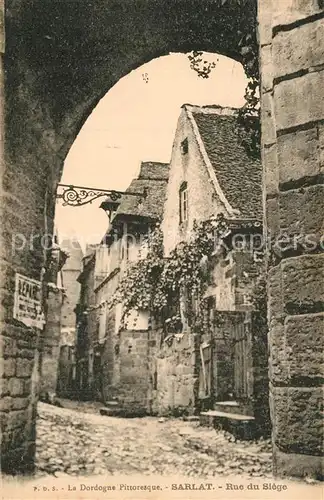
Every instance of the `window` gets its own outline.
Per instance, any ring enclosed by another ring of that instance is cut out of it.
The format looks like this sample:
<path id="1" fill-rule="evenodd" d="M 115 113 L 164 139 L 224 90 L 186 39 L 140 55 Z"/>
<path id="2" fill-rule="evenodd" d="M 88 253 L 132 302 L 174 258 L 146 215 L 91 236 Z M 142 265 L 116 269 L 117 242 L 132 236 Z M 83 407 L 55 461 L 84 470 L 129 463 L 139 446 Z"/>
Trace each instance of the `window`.
<path id="1" fill-rule="evenodd" d="M 179 192 L 179 202 L 180 208 L 179 206 L 180 212 L 180 222 L 181 224 L 187 221 L 188 219 L 188 199 L 187 184 L 185 181 L 181 186 Z"/>
<path id="2" fill-rule="evenodd" d="M 188 138 L 184 139 L 181 143 L 181 153 L 183 154 L 187 154 L 188 152 Z"/>

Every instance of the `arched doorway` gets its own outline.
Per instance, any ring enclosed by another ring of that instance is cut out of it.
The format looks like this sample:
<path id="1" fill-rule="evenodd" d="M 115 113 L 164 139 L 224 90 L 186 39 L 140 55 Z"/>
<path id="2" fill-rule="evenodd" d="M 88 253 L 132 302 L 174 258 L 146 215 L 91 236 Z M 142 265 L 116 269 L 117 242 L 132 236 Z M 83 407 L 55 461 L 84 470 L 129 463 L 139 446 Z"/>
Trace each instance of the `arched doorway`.
<path id="1" fill-rule="evenodd" d="M 256 25 L 256 0 L 174 1 L 160 2 L 135 0 L 131 3 L 115 1 L 87 0 L 71 2 L 36 0 L 33 4 L 8 2 L 5 15 L 6 45 L 2 58 L 4 69 L 4 107 L 5 161 L 3 177 L 4 199 L 2 206 L 4 244 L 2 248 L 5 287 L 2 310 L 5 337 L 8 341 L 6 378 L 13 381 L 16 370 L 16 354 L 22 354 L 22 345 L 37 353 L 37 335 L 16 323 L 12 316 L 15 273 L 19 272 L 38 280 L 46 261 L 39 240 L 53 223 L 56 187 L 66 154 L 90 111 L 111 86 L 132 69 L 155 57 L 174 51 L 189 51 L 197 48 L 224 54 L 240 61 L 239 43 L 246 26 Z M 291 0 L 286 6 L 259 0 L 258 20 L 261 51 L 264 184 L 264 194 L 268 227 L 276 237 L 284 228 L 292 238 L 302 226 L 304 234 L 315 233 L 315 245 L 310 253 L 300 244 L 292 253 L 282 253 L 274 259 L 270 275 L 269 297 L 271 334 L 272 394 L 276 470 L 293 474 L 320 473 L 320 385 L 322 381 L 316 334 L 321 330 L 318 316 L 323 313 L 323 302 L 317 296 L 322 284 L 318 277 L 322 267 L 322 247 L 318 241 L 321 206 L 320 199 L 322 179 L 317 151 L 322 130 L 323 110 L 318 104 L 322 99 L 321 73 L 323 69 L 322 52 L 318 54 L 316 37 L 311 38 L 323 19 L 323 3 L 317 0 L 308 6 Z M 33 465 L 35 414 L 28 402 L 18 420 L 20 431 L 13 433 L 13 407 L 10 402 L 4 421 L 3 460 L 12 471 L 19 463 L 23 470 Z M 294 344 L 294 331 L 316 332 Z M 18 237 L 24 245 L 24 252 L 12 252 L 12 244 Z M 281 338 L 291 343 L 292 355 L 287 361 Z M 303 345 L 308 345 L 315 358 L 310 364 Z M 26 396 L 30 393 L 30 384 L 17 383 Z M 31 376 L 34 364 L 26 362 L 27 383 Z M 306 375 L 297 369 L 305 363 L 311 367 Z M 312 56 L 308 57 L 303 47 L 313 46 Z M 287 427 L 291 430 L 292 442 L 286 431 Z M 308 219 L 305 207 L 312 215 Z M 304 418 L 295 418 L 302 413 Z"/>

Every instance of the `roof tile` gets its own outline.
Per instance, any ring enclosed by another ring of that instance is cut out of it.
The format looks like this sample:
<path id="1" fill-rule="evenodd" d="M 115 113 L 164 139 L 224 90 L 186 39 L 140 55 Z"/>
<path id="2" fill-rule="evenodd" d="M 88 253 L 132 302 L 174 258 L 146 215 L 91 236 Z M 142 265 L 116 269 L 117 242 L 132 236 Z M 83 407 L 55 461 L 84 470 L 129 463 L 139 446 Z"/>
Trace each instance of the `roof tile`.
<path id="1" fill-rule="evenodd" d="M 228 115 L 225 113 L 219 114 L 215 107 L 203 108 L 194 107 L 192 113 L 198 127 L 199 133 L 204 144 L 207 154 L 216 174 L 219 184 L 231 206 L 236 209 L 239 209 L 243 217 L 249 217 L 261 218 L 262 214 L 262 166 L 261 161 L 250 157 L 243 146 L 239 142 L 235 129 L 236 118 L 232 113 Z"/>

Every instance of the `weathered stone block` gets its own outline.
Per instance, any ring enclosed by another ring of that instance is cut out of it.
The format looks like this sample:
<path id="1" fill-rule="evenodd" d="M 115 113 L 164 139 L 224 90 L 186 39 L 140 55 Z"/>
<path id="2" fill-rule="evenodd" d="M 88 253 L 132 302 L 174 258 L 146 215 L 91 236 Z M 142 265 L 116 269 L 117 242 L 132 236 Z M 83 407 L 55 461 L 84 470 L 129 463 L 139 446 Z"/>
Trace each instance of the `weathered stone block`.
<path id="1" fill-rule="evenodd" d="M 15 410 L 10 413 L 10 418 L 9 418 L 7 426 L 8 426 L 8 430 L 20 427 L 20 428 L 25 426 L 29 419 L 29 415 L 27 410 Z"/>
<path id="2" fill-rule="evenodd" d="M 274 442 L 281 451 L 286 451 L 314 455 L 321 455 L 323 452 L 323 420 L 322 416 L 323 406 L 323 392 L 321 388 L 297 388 L 277 387 L 271 389 L 271 393 L 270 400 L 275 409 L 273 427 L 273 436 Z"/>
<path id="3" fill-rule="evenodd" d="M 277 266 L 270 268 L 268 274 L 268 320 L 271 321 L 273 319 L 281 317 L 283 314 L 282 288 L 281 270 L 281 266 L 277 264 Z"/>
<path id="4" fill-rule="evenodd" d="M 12 399 L 12 408 L 15 410 L 19 410 L 27 408 L 29 404 L 29 398 L 23 398 L 17 397 Z"/>
<path id="5" fill-rule="evenodd" d="M 268 315 L 270 320 L 281 318 L 284 313 L 292 314 L 315 313 L 324 311 L 324 255 L 306 255 L 285 259 L 278 265 L 270 269 L 268 277 L 269 281 Z"/>
<path id="6" fill-rule="evenodd" d="M 281 2 L 273 2 L 273 26 L 282 25 L 293 23 L 298 20 L 306 18 L 322 11 L 324 6 L 320 4 L 321 0 L 285 0 Z"/>
<path id="7" fill-rule="evenodd" d="M 23 380 L 25 381 L 19 380 L 20 383 L 23 383 L 23 394 L 26 395 L 26 394 L 29 395 L 31 391 L 32 384 L 31 380 Z"/>
<path id="8" fill-rule="evenodd" d="M 282 282 L 283 304 L 286 312 L 294 314 L 323 312 L 324 308 L 324 254 L 319 255 L 305 255 L 287 259 L 281 262 L 282 276 Z"/>
<path id="9" fill-rule="evenodd" d="M 17 377 L 28 377 L 31 375 L 33 368 L 34 361 L 29 359 L 17 358 L 17 364 L 16 371 Z"/>
<path id="10" fill-rule="evenodd" d="M 316 185 L 314 186 L 292 190 L 280 193 L 279 199 L 280 213 L 280 228 L 285 231 L 289 235 L 300 235 L 300 242 L 306 251 L 314 250 L 316 246 L 320 241 L 323 234 L 324 224 L 323 226 L 324 190 L 324 185 Z"/>
<path id="11" fill-rule="evenodd" d="M 15 356 L 17 352 L 17 348 L 16 344 L 15 339 L 9 338 L 10 337 L 1 336 L 0 339 L 0 352 L 1 350 L 3 356 L 6 357 L 13 357 Z"/>
<path id="12" fill-rule="evenodd" d="M 15 375 L 16 367 L 16 362 L 14 358 L 10 358 L 6 359 L 0 359 L 1 373 L 2 371 L 1 376 L 5 376 L 3 377 L 9 378 Z"/>
<path id="13" fill-rule="evenodd" d="M 324 75 L 323 71 L 320 71 L 307 74 L 303 76 L 289 80 L 281 82 L 274 87 L 274 99 L 276 122 L 276 127 L 277 131 L 283 130 L 291 127 L 295 127 L 310 122 L 320 120 L 324 118 L 324 108 L 323 104 L 324 92 L 323 81 Z M 265 128 L 269 125 L 265 122 Z"/>
<path id="14" fill-rule="evenodd" d="M 276 128 L 275 113 L 273 93 L 272 92 L 269 92 L 261 94 L 261 123 L 262 139 L 262 143 L 268 145 L 274 144 L 276 141 Z"/>
<path id="15" fill-rule="evenodd" d="M 276 3 L 272 0 L 258 0 L 258 17 L 259 21 L 258 25 L 260 44 L 263 45 L 270 44 L 272 40 L 272 29 L 273 3 Z"/>
<path id="16" fill-rule="evenodd" d="M 273 39 L 272 48 L 273 58 L 275 71 L 274 75 L 275 79 L 301 70 L 320 65 L 324 63 L 324 53 L 323 49 L 324 41 L 324 23 L 322 19 L 300 26 L 292 30 L 278 33 Z"/>
<path id="17" fill-rule="evenodd" d="M 277 195 L 279 192 L 279 170 L 277 152 L 277 147 L 275 143 L 273 146 L 267 147 L 262 148 L 262 158 L 264 170 L 263 171 L 263 187 L 265 188 L 267 197 Z"/>
<path id="18" fill-rule="evenodd" d="M 5 395 L 9 394 L 9 380 L 7 379 L 1 378 L 0 381 L 0 392 L 1 396 L 5 396 Z"/>
<path id="19" fill-rule="evenodd" d="M 261 72 L 261 93 L 269 92 L 273 87 L 273 79 L 274 75 L 273 62 L 272 49 L 272 45 L 267 45 L 261 48 L 260 56 Z"/>
<path id="20" fill-rule="evenodd" d="M 26 349 L 22 348 L 20 349 L 19 350 L 19 355 L 23 358 L 30 359 L 34 359 L 34 350 L 32 349 Z"/>
<path id="21" fill-rule="evenodd" d="M 24 381 L 16 378 L 11 378 L 9 381 L 8 386 L 9 392 L 12 396 L 16 396 L 23 395 L 24 391 Z"/>
<path id="22" fill-rule="evenodd" d="M 273 449 L 273 472 L 275 476 L 280 477 L 284 476 L 306 478 L 321 479 L 323 475 L 324 465 L 324 460 L 322 457 L 303 454 L 291 453 L 285 453 L 281 451 L 274 444 Z"/>
<path id="23" fill-rule="evenodd" d="M 279 233 L 280 227 L 280 217 L 279 202 L 278 197 L 270 198 L 270 199 L 266 200 L 266 214 L 265 214 L 267 230 L 271 238 Z"/>
<path id="24" fill-rule="evenodd" d="M 323 172 L 324 158 L 321 164 L 320 153 L 319 131 L 318 127 L 314 127 L 309 130 L 296 132 L 278 137 L 277 141 L 279 170 L 279 180 L 281 184 L 286 183 L 308 177 L 315 176 Z M 324 138 L 324 132 L 321 136 Z M 324 139 L 323 140 L 324 147 Z"/>
<path id="25" fill-rule="evenodd" d="M 270 341 L 271 355 L 271 360 L 269 373 L 271 381 L 275 384 L 290 384 L 303 385 L 303 379 L 308 385 L 311 378 L 318 379 L 324 376 L 323 351 L 322 343 L 324 327 L 324 313 L 318 314 L 288 316 L 285 320 L 284 324 L 277 322 L 272 323 L 269 337 Z"/>
<path id="26" fill-rule="evenodd" d="M 9 396 L 5 396 L 7 397 L 2 398 L 1 403 L 1 411 L 5 411 L 6 412 L 10 411 L 13 407 L 13 398 Z"/>
<path id="27" fill-rule="evenodd" d="M 319 124 L 318 127 L 319 147 L 319 161 L 321 169 L 321 173 L 322 172 L 324 171 L 324 124 Z"/>
<path id="28" fill-rule="evenodd" d="M 272 319 L 270 328 L 269 333 L 269 345 L 270 349 L 269 364 L 269 377 L 270 381 L 274 384 L 280 380 L 286 383 L 288 382 L 286 357 L 284 333 L 283 320 L 277 319 Z"/>

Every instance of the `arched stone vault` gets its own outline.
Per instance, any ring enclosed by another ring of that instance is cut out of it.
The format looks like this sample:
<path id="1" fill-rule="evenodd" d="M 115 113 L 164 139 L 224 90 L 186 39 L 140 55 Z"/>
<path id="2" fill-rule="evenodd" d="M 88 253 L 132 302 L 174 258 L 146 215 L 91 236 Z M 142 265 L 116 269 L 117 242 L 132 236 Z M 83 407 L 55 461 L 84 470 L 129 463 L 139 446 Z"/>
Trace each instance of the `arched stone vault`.
<path id="1" fill-rule="evenodd" d="M 32 468 L 35 448 L 35 413 L 37 366 L 37 334 L 13 320 L 14 275 L 18 272 L 39 280 L 42 267 L 46 266 L 46 253 L 41 249 L 40 236 L 52 230 L 56 188 L 67 152 L 83 124 L 99 100 L 125 74 L 155 57 L 178 51 L 203 50 L 223 54 L 240 61 L 239 40 L 256 19 L 256 0 L 7 0 L 5 16 L 6 45 L 0 61 L 4 72 L 3 107 L 5 112 L 0 139 L 5 135 L 4 162 L 2 177 L 1 228 L 2 232 L 1 259 L 1 307 L 4 368 L 2 393 L 6 401 L 2 412 L 2 467 L 9 472 L 20 469 L 25 471 Z M 324 135 L 323 87 L 320 83 L 323 76 L 324 59 L 322 26 L 324 15 L 322 0 L 284 0 L 258 0 L 258 14 L 261 55 L 261 100 L 265 214 L 266 226 L 273 236 L 286 227 L 292 236 L 298 229 L 318 235 L 322 209 L 323 157 L 319 154 Z M 276 472 L 294 475 L 320 474 L 321 400 L 320 384 L 323 380 L 321 354 L 318 350 L 323 324 L 323 283 L 319 274 L 323 270 L 322 247 L 307 256 L 299 249 L 295 256 L 282 255 L 272 264 L 269 283 L 269 299 L 271 403 Z"/>
<path id="2" fill-rule="evenodd" d="M 7 81 L 11 89 L 10 94 L 15 100 L 14 87 L 23 84 L 27 93 L 30 87 L 39 104 L 44 107 L 56 135 L 67 138 L 68 144 L 72 143 L 83 123 L 97 103 L 116 82 L 132 70 L 156 57 L 173 52 L 184 52 L 198 49 L 224 54 L 237 60 L 241 59 L 238 43 L 247 24 L 256 20 L 256 0 L 246 0 L 240 9 L 237 1 L 207 0 L 167 0 L 163 1 L 133 0 L 71 0 L 67 2 L 62 0 L 36 0 L 32 3 L 9 1 L 7 9 L 7 33 L 11 33 L 7 41 L 6 58 L 10 66 Z"/>

